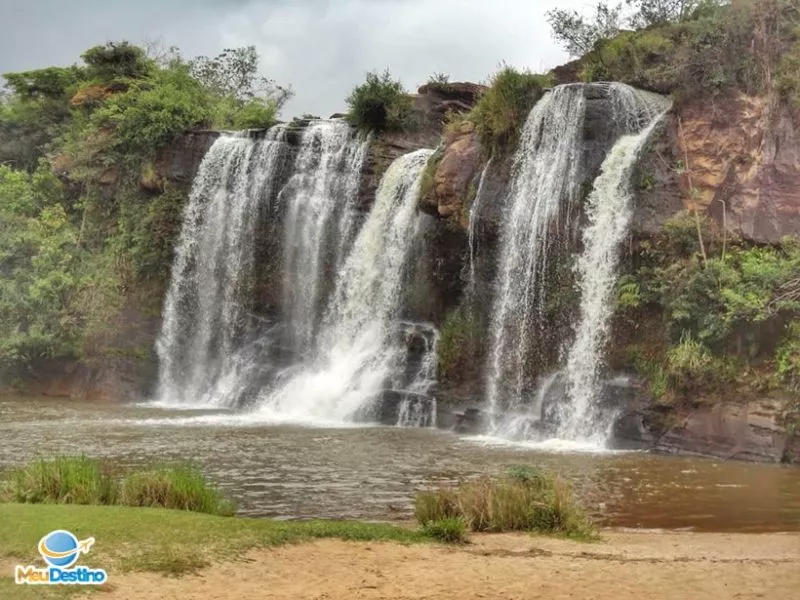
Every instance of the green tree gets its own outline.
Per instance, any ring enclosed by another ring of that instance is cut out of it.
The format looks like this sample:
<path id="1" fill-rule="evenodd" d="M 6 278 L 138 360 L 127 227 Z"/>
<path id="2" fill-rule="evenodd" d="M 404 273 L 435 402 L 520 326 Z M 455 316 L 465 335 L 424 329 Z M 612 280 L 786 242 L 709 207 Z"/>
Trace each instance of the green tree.
<path id="1" fill-rule="evenodd" d="M 259 56 L 254 45 L 237 48 L 226 48 L 217 56 L 212 58 L 201 56 L 192 59 L 189 63 L 192 76 L 196 79 L 207 89 L 221 97 L 232 97 L 244 105 L 253 99 L 259 99 L 263 102 L 272 102 L 278 111 L 292 95 L 291 89 L 277 85 L 274 81 L 259 74 Z"/>

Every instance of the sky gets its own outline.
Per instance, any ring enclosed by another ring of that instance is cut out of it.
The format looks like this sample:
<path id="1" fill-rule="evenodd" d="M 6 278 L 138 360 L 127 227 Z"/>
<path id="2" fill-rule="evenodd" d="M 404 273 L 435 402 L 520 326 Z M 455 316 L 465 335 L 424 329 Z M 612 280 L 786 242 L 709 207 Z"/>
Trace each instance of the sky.
<path id="1" fill-rule="evenodd" d="M 127 0 L 0 0 L 0 23 L 4 24 L 0 42 L 0 73 L 76 63 L 84 49 L 109 41 L 128 40 L 137 43 L 153 42 L 180 48 L 184 57 L 217 55 L 223 48 L 255 45 L 261 57 L 261 72 L 281 85 L 290 85 L 296 94 L 283 111 L 284 118 L 307 113 L 323 116 L 346 109 L 344 99 L 367 71 L 387 69 L 413 91 L 434 73 L 447 73 L 452 81 L 485 82 L 501 63 L 542 72 L 569 59 L 552 40 L 544 13 L 554 7 L 590 10 L 591 0 Z"/>

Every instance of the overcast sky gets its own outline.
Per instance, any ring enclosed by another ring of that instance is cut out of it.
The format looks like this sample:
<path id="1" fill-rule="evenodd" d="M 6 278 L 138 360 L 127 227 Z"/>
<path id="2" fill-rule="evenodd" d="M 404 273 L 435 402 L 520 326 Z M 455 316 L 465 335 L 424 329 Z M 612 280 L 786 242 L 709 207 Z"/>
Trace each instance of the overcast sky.
<path id="1" fill-rule="evenodd" d="M 449 73 L 451 81 L 485 81 L 501 62 L 541 71 L 566 61 L 567 57 L 552 41 L 544 13 L 554 6 L 590 9 L 591 0 L 127 0 L 0 0 L 0 73 L 77 62 L 82 51 L 94 45 L 124 39 L 139 43 L 156 40 L 179 47 L 185 56 L 214 55 L 224 48 L 255 44 L 260 54 L 263 73 L 283 85 L 291 85 L 296 95 L 283 112 L 283 118 L 308 112 L 325 116 L 344 109 L 344 100 L 353 86 L 363 80 L 366 71 L 387 68 L 412 91 L 435 72 Z"/>

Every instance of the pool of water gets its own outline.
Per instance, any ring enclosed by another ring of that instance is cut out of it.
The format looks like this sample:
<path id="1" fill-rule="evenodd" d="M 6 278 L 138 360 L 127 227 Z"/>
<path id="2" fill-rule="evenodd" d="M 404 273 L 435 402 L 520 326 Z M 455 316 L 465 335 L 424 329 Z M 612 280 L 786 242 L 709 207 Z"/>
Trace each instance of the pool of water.
<path id="1" fill-rule="evenodd" d="M 500 474 L 511 464 L 528 464 L 556 472 L 572 482 L 582 502 L 605 526 L 723 531 L 800 531 L 800 468 L 687 458 L 666 457 L 637 452 L 605 453 L 567 444 L 514 445 L 487 438 L 469 438 L 438 430 L 379 427 L 305 427 L 288 424 L 272 424 L 229 413 L 188 411 L 132 405 L 85 404 L 61 399 L 25 398 L 0 398 L 0 469 L 24 463 L 36 457 L 58 454 L 81 454 L 106 459 L 124 468 L 158 461 L 193 460 L 237 502 L 240 514 L 281 518 L 353 518 L 377 520 L 408 519 L 411 515 L 413 497 L 416 490 L 484 474 Z"/>

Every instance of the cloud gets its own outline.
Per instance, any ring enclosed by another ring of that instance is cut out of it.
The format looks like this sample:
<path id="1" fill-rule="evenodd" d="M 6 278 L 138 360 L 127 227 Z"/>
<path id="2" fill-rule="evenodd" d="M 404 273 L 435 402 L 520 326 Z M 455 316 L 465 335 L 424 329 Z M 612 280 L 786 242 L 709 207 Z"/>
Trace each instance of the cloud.
<path id="1" fill-rule="evenodd" d="M 72 4 L 58 0 L 0 0 L 0 21 L 5 24 L 0 44 L 0 72 L 74 63 L 85 48 L 111 40 L 127 39 L 138 43 L 158 39 L 179 47 L 186 56 L 213 55 L 225 47 L 253 44 L 260 50 L 263 73 L 281 84 L 290 84 L 297 94 L 284 111 L 284 116 L 303 113 L 326 115 L 344 109 L 344 100 L 354 85 L 363 80 L 366 71 L 388 69 L 411 90 L 421 84 L 434 72 L 448 73 L 452 80 L 483 81 L 503 62 L 539 71 L 548 69 L 568 59 L 551 40 L 544 13 L 554 6 L 586 8 L 587 0 L 537 1 L 523 0 L 144 0 L 119 2 L 92 0 Z"/>

